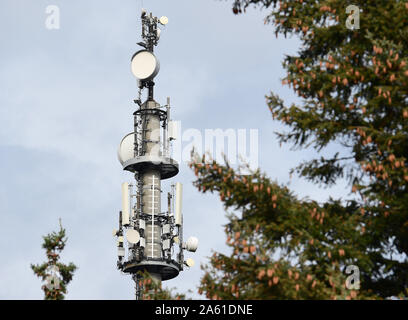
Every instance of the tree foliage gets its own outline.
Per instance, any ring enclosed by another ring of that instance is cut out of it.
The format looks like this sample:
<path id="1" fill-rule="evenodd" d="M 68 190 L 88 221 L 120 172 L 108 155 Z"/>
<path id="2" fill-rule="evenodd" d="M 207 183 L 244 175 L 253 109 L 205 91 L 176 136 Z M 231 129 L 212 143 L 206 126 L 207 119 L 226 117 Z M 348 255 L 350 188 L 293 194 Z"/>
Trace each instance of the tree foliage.
<path id="1" fill-rule="evenodd" d="M 53 232 L 43 237 L 43 242 L 42 246 L 46 251 L 47 261 L 39 265 L 35 265 L 31 264 L 31 268 L 33 271 L 41 280 L 47 282 L 41 288 L 44 292 L 44 300 L 63 300 L 67 292 L 67 285 L 72 280 L 74 272 L 77 268 L 72 262 L 67 265 L 60 262 L 60 255 L 65 247 L 67 240 L 66 231 L 62 226 L 60 220 L 60 230 L 57 232 Z"/>
<path id="2" fill-rule="evenodd" d="M 371 270 L 370 258 L 366 251 L 365 229 L 356 227 L 362 224 L 363 218 L 355 201 L 349 201 L 345 206 L 339 201 L 331 200 L 322 206 L 313 201 L 298 200 L 285 186 L 280 186 L 258 171 L 248 176 L 239 175 L 231 167 L 219 165 L 215 162 L 207 163 L 204 158 L 191 164 L 198 178 L 195 183 L 201 192 L 218 192 L 226 208 L 235 211 L 228 215 L 229 221 L 225 229 L 227 236 L 227 245 L 231 248 L 232 254 L 214 253 L 210 260 L 210 266 L 205 267 L 206 273 L 202 279 L 200 291 L 206 293 L 207 298 L 216 299 L 315 299 L 338 298 L 343 299 L 357 297 L 357 291 L 344 288 L 347 276 L 345 269 L 347 265 L 353 265 L 358 258 L 360 269 Z M 366 298 L 375 296 L 370 290 L 359 290 L 358 296 Z"/>
<path id="3" fill-rule="evenodd" d="M 139 281 L 139 285 L 142 289 L 142 293 L 141 298 L 143 300 L 185 300 L 187 295 L 179 293 L 173 291 L 176 289 L 172 288 L 170 289 L 162 287 L 162 282 L 155 281 L 147 271 L 143 272 L 139 272 L 138 275 L 140 277 Z"/>
<path id="4" fill-rule="evenodd" d="M 273 182 L 259 171 L 248 177 L 240 176 L 228 166 L 198 158 L 192 165 L 197 176 L 196 186 L 203 192 L 218 192 L 226 208 L 235 210 L 229 216 L 230 221 L 226 228 L 228 243 L 233 251 L 231 256 L 215 252 L 202 280 L 201 290 L 210 298 L 298 298 L 315 299 L 338 298 L 382 298 L 405 295 L 408 284 L 408 191 L 408 95 L 408 2 L 396 0 L 355 0 L 351 1 L 329 0 L 238 0 L 233 2 L 233 12 L 238 15 L 251 5 L 269 9 L 265 23 L 274 24 L 276 35 L 296 35 L 302 43 L 298 53 L 284 57 L 283 66 L 287 73 L 281 83 L 295 90 L 300 102 L 289 106 L 277 95 L 272 92 L 265 99 L 274 119 L 286 125 L 288 131 L 277 133 L 278 141 L 299 149 L 313 148 L 320 152 L 329 146 L 336 145 L 339 151 L 331 156 L 324 156 L 300 163 L 292 171 L 308 180 L 328 187 L 343 179 L 347 180 L 352 194 L 340 199 L 319 204 L 313 201 L 299 200 L 285 187 Z M 361 274 L 361 288 L 357 292 L 345 289 L 345 267 L 352 264 L 359 267 Z M 348 29 L 346 7 L 352 3 L 360 8 L 360 29 Z"/>

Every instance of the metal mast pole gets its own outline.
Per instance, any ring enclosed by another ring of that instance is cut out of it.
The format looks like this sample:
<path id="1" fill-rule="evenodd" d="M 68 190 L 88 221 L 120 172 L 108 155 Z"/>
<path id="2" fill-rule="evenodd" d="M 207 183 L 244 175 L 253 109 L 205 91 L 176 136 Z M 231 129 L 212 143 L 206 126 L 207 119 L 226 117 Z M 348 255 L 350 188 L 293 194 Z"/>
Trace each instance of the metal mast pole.
<path id="1" fill-rule="evenodd" d="M 171 210 L 174 206 L 174 195 L 168 198 L 168 212 L 163 212 L 161 208 L 161 181 L 176 176 L 180 170 L 178 164 L 168 153 L 170 142 L 175 139 L 174 133 L 170 132 L 170 100 L 166 101 L 168 105 L 162 106 L 154 100 L 154 78 L 159 70 L 159 63 L 153 52 L 154 48 L 158 43 L 160 32 L 158 24 L 166 25 L 168 20 L 166 17 L 156 18 L 142 10 L 142 37 L 144 41 L 137 43 L 145 49 L 136 52 L 132 59 L 132 72 L 139 80 L 139 100 L 134 100 L 140 107 L 133 113 L 134 121 L 134 130 L 123 138 L 119 148 L 118 155 L 124 170 L 132 172 L 137 183 L 122 183 L 122 210 L 120 216 L 119 230 L 114 232 L 118 239 L 118 267 L 121 271 L 131 274 L 135 284 L 135 299 L 143 299 L 143 273 L 148 272 L 155 284 L 160 286 L 162 281 L 174 278 L 183 270 L 183 265 L 193 266 L 192 258 L 184 261 L 183 249 L 194 252 L 197 248 L 198 240 L 192 236 L 187 242 L 183 243 L 181 207 L 181 184 L 177 183 L 178 193 L 176 210 Z M 180 247 L 176 259 L 172 258 L 172 248 L 175 243 Z M 143 104 L 141 98 L 141 90 L 148 89 L 148 98 Z M 134 185 L 136 194 L 129 194 L 133 189 Z M 136 198 L 135 205 L 129 198 Z"/>

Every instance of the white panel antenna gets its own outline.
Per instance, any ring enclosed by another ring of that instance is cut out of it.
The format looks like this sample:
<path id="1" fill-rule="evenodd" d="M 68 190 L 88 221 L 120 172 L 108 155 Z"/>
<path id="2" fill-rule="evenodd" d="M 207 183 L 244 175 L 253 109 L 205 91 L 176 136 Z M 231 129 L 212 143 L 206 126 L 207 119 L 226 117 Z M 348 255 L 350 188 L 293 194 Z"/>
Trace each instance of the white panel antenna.
<path id="1" fill-rule="evenodd" d="M 163 225 L 163 228 L 162 233 L 165 234 L 169 234 L 170 232 L 170 224 L 167 224 Z"/>
<path id="2" fill-rule="evenodd" d="M 177 140 L 178 138 L 179 126 L 179 122 L 177 121 L 172 121 L 172 120 L 168 122 L 168 136 L 169 140 Z"/>
<path id="3" fill-rule="evenodd" d="M 130 206 L 129 199 L 129 185 L 126 181 L 125 183 L 122 183 L 122 224 L 125 225 L 129 225 L 129 210 Z"/>
<path id="4" fill-rule="evenodd" d="M 145 238 L 140 238 L 140 245 L 141 247 L 145 247 Z"/>
<path id="5" fill-rule="evenodd" d="M 181 183 L 177 182 L 176 185 L 176 195 L 175 214 L 175 221 L 176 225 L 181 226 L 182 224 L 182 188 L 183 188 Z"/>
<path id="6" fill-rule="evenodd" d="M 122 247 L 118 247 L 118 257 L 124 257 L 125 255 L 125 249 Z"/>
<path id="7" fill-rule="evenodd" d="M 170 239 L 167 239 L 163 241 L 163 250 L 167 250 L 170 249 Z"/>
<path id="8" fill-rule="evenodd" d="M 141 229 L 145 229 L 146 228 L 145 223 L 145 221 L 141 219 L 139 221 L 139 228 Z"/>

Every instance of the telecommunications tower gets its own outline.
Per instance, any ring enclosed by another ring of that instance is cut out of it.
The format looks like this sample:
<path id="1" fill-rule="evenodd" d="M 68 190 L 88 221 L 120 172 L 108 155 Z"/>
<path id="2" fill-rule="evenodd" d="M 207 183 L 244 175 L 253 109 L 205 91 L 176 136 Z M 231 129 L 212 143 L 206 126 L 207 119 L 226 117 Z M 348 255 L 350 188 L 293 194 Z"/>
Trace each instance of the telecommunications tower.
<path id="1" fill-rule="evenodd" d="M 154 281 L 159 282 L 177 277 L 184 266 L 192 267 L 195 263 L 191 258 L 184 260 L 184 250 L 195 252 L 198 245 L 198 238 L 191 237 L 183 243 L 183 221 L 181 209 L 182 199 L 182 187 L 181 183 L 172 184 L 167 195 L 167 206 L 162 207 L 161 200 L 162 191 L 161 181 L 176 176 L 180 170 L 178 164 L 171 156 L 171 143 L 176 137 L 176 127 L 174 122 L 170 120 L 170 99 L 167 97 L 167 104 L 162 106 L 154 100 L 154 78 L 159 72 L 159 62 L 153 52 L 159 40 L 161 31 L 157 25 L 166 25 L 168 21 L 167 17 L 158 18 L 142 10 L 141 18 L 142 22 L 142 41 L 137 44 L 144 48 L 136 52 L 131 58 L 131 70 L 134 76 L 138 79 L 139 95 L 138 99 L 134 101 L 138 109 L 133 113 L 134 125 L 133 131 L 126 135 L 121 141 L 118 152 L 118 157 L 123 169 L 134 174 L 134 183 L 122 183 L 122 209 L 119 213 L 119 229 L 113 232 L 118 241 L 118 269 L 131 275 L 136 285 L 136 299 L 141 299 L 142 295 L 141 278 L 141 273 L 148 272 Z M 147 89 L 147 100 L 142 103 L 142 93 L 143 89 Z"/>

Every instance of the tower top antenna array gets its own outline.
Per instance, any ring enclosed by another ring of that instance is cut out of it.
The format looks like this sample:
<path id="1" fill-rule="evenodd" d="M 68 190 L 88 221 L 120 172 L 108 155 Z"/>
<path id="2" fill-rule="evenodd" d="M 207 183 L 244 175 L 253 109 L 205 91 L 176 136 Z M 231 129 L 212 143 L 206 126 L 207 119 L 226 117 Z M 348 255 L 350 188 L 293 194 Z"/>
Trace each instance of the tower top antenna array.
<path id="1" fill-rule="evenodd" d="M 147 271 L 156 283 L 177 277 L 179 273 L 185 266 L 192 267 L 195 262 L 190 258 L 184 260 L 184 250 L 193 252 L 197 250 L 198 242 L 197 238 L 191 237 L 183 243 L 182 192 L 182 183 L 172 184 L 170 190 L 167 194 L 167 208 L 163 210 L 161 202 L 162 180 L 171 178 L 178 174 L 180 165 L 171 157 L 170 148 L 171 141 L 176 139 L 175 126 L 170 119 L 170 99 L 167 97 L 167 104 L 162 106 L 154 100 L 153 92 L 154 84 L 153 80 L 158 73 L 161 65 L 153 52 L 159 41 L 161 31 L 157 25 L 167 25 L 169 19 L 163 16 L 159 19 L 142 9 L 142 41 L 137 44 L 143 48 L 133 55 L 131 61 L 131 70 L 133 74 L 139 81 L 139 99 L 133 101 L 139 106 L 133 114 L 134 122 L 133 131 L 126 135 L 121 141 L 118 152 L 118 157 L 123 169 L 134 174 L 134 180 L 130 183 L 126 182 L 122 184 L 122 209 L 119 214 L 119 228 L 113 232 L 118 241 L 118 259 L 117 266 L 122 272 L 131 274 L 136 286 L 136 299 L 142 299 L 142 277 Z M 148 88 L 148 99 L 142 103 L 141 98 L 141 90 Z"/>
<path id="2" fill-rule="evenodd" d="M 168 18 L 164 16 L 160 18 L 154 17 L 151 12 L 149 15 L 143 8 L 142 11 L 141 17 L 142 25 L 142 34 L 141 34 L 143 41 L 137 44 L 145 49 L 136 52 L 132 58 L 132 71 L 135 77 L 139 79 L 139 89 L 148 88 L 148 93 L 149 99 L 153 99 L 153 88 L 154 84 L 153 79 L 159 71 L 160 65 L 158 60 L 153 53 L 154 51 L 154 47 L 158 45 L 161 33 L 161 29 L 157 26 L 160 24 L 164 26 L 168 23 Z"/>

